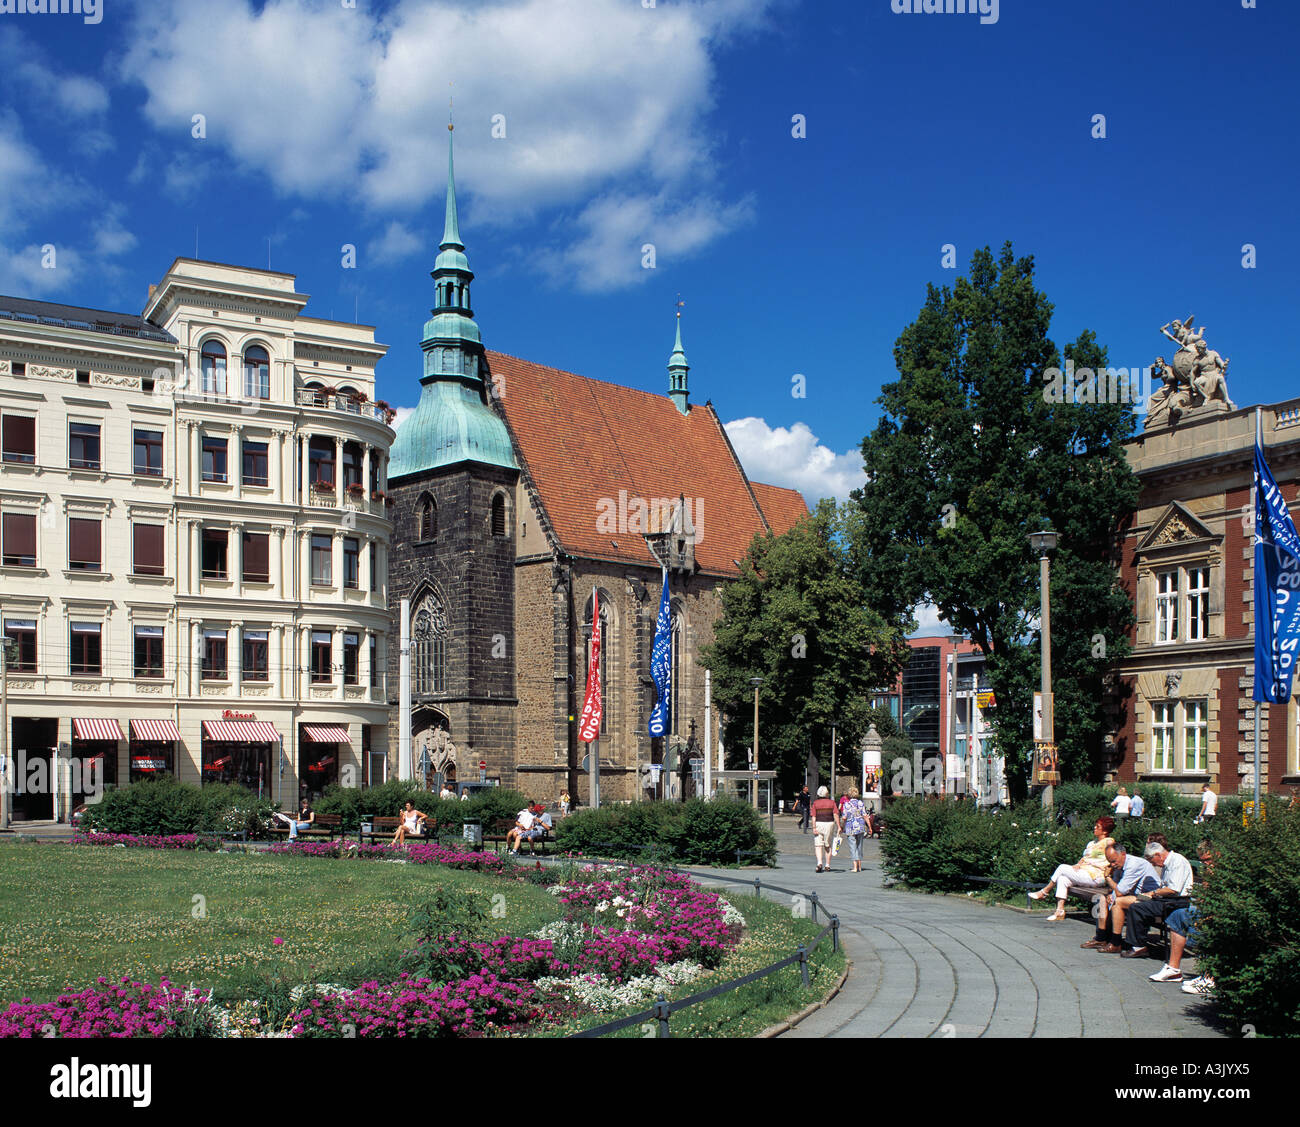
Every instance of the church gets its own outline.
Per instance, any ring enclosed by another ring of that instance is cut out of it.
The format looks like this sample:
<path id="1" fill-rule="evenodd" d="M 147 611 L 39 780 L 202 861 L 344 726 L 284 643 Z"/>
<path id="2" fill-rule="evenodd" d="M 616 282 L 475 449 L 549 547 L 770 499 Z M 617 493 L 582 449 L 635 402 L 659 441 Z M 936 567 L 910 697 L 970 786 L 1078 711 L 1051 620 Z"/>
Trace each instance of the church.
<path id="1" fill-rule="evenodd" d="M 669 781 L 688 759 L 705 755 L 705 732 L 719 732 L 717 714 L 706 720 L 705 680 L 699 649 L 712 641 L 722 587 L 736 576 L 753 535 L 785 532 L 809 511 L 798 491 L 750 481 L 711 402 L 691 403 L 679 318 L 664 396 L 619 386 L 485 349 L 470 300 L 473 276 L 459 231 L 452 154 L 449 148 L 445 227 L 433 273 L 435 303 L 422 334 L 423 369 L 418 406 L 397 430 L 386 480 L 394 528 L 389 564 L 389 601 L 396 639 L 402 599 L 409 602 L 412 763 L 398 773 L 441 771 L 463 782 L 485 778 L 549 803 L 566 789 L 578 802 L 589 802 L 589 756 L 599 756 L 601 801 L 626 801 L 675 793 Z M 647 724 L 656 699 L 649 665 L 665 568 L 671 600 L 672 684 L 667 736 L 651 740 Z M 599 739 L 585 746 L 578 737 L 595 602 L 600 609 L 603 710 Z M 398 647 L 390 647 L 391 753 L 402 747 Z"/>

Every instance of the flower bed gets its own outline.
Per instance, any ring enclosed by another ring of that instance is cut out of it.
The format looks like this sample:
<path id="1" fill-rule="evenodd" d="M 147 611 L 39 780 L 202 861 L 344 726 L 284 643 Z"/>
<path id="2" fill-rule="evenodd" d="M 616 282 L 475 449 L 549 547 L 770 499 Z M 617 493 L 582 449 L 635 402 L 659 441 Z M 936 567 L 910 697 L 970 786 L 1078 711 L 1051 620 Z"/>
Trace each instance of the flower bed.
<path id="1" fill-rule="evenodd" d="M 78 993 L 62 995 L 53 1003 L 32 1004 L 27 998 L 0 1012 L 0 1037 L 32 1038 L 54 1036 L 74 1038 L 151 1036 L 156 1037 L 210 1035 L 217 1030 L 206 993 L 190 990 L 174 990 L 166 978 L 156 987 L 123 979 L 121 983 L 113 984 L 100 977 L 96 986 Z"/>
<path id="2" fill-rule="evenodd" d="M 121 846 L 160 849 L 169 849 L 192 850 L 198 848 L 202 835 L 192 834 L 164 835 L 150 835 L 77 832 L 72 839 L 73 845 Z M 204 840 L 212 841 L 216 840 L 210 837 Z"/>

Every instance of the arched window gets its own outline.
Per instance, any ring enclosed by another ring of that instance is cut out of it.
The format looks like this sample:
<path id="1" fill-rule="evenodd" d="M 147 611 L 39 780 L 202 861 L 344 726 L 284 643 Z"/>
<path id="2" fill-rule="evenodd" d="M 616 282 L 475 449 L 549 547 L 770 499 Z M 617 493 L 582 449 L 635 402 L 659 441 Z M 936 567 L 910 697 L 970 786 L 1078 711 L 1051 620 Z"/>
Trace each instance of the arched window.
<path id="1" fill-rule="evenodd" d="M 599 668 L 602 697 L 602 713 L 599 734 L 602 737 L 608 734 L 612 705 L 612 687 L 609 680 L 610 654 L 614 643 L 611 606 L 607 592 L 603 589 L 598 589 L 600 610 L 601 638 L 601 647 L 599 659 Z M 590 640 L 593 632 L 592 611 L 592 600 L 589 596 L 583 613 L 584 635 L 587 642 L 583 661 L 584 677 L 582 687 L 585 693 L 586 678 L 590 670 Z"/>
<path id="2" fill-rule="evenodd" d="M 203 344 L 201 351 L 201 370 L 202 390 L 203 394 L 226 394 L 226 371 L 227 353 L 223 344 L 216 340 L 209 340 Z"/>
<path id="3" fill-rule="evenodd" d="M 249 346 L 244 353 L 244 398 L 269 399 L 269 355 L 265 349 L 259 346 Z"/>
<path id="4" fill-rule="evenodd" d="M 506 509 L 504 496 L 499 493 L 494 496 L 492 503 L 491 524 L 491 529 L 493 537 L 506 537 Z"/>
<path id="5" fill-rule="evenodd" d="M 430 496 L 426 495 L 422 498 L 418 540 L 431 540 L 435 538 L 438 530 L 436 502 Z"/>
<path id="6" fill-rule="evenodd" d="M 411 671 L 413 692 L 417 694 L 440 694 L 446 692 L 446 644 L 447 628 L 446 617 L 442 602 L 435 594 L 429 594 L 421 602 L 413 618 L 411 631 L 412 653 Z"/>

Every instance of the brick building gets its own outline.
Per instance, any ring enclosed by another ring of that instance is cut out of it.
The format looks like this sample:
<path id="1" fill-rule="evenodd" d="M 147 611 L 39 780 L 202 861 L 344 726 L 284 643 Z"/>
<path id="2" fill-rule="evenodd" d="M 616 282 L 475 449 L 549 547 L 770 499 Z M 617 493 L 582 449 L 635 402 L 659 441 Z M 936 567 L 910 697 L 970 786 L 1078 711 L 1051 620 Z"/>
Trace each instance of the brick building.
<path id="1" fill-rule="evenodd" d="M 671 760 L 692 739 L 703 754 L 704 676 L 696 661 L 700 646 L 712 641 L 721 585 L 739 574 L 739 562 L 755 532 L 783 532 L 808 511 L 798 492 L 749 481 L 711 403 L 691 404 L 679 325 L 665 397 L 594 380 L 484 349 L 470 302 L 471 273 L 459 232 L 450 153 L 445 229 L 433 275 L 436 303 L 423 335 L 424 370 L 418 407 L 397 431 L 388 477 L 395 531 L 389 571 L 394 610 L 402 597 L 410 598 L 413 747 L 441 728 L 455 747 L 462 781 L 486 761 L 488 777 L 546 799 L 566 788 L 582 802 L 589 797 L 576 724 L 586 678 L 594 590 L 600 593 L 604 714 L 600 738 L 590 749 L 600 757 L 603 799 L 632 800 L 645 793 L 650 763 Z M 663 568 L 668 569 L 673 615 L 673 696 L 668 738 L 651 741 L 646 726 L 654 701 L 650 657 Z M 394 646 L 390 695 L 398 700 L 398 668 Z M 400 716 L 394 708 L 390 747 L 398 748 Z"/>
<path id="2" fill-rule="evenodd" d="M 1123 781 L 1156 780 L 1196 793 L 1206 781 L 1221 794 L 1253 789 L 1253 509 L 1251 501 L 1256 407 L 1194 416 L 1176 426 L 1150 427 L 1126 444 L 1127 457 L 1142 486 L 1137 510 L 1124 533 L 1121 579 L 1135 599 L 1137 622 L 1130 636 L 1133 652 L 1120 668 L 1121 696 L 1112 770 Z M 1263 705 L 1261 788 L 1275 792 L 1300 782 L 1300 745 L 1295 698 L 1286 705 Z M 1264 454 L 1289 506 L 1295 507 L 1300 476 L 1300 400 L 1260 408 Z"/>

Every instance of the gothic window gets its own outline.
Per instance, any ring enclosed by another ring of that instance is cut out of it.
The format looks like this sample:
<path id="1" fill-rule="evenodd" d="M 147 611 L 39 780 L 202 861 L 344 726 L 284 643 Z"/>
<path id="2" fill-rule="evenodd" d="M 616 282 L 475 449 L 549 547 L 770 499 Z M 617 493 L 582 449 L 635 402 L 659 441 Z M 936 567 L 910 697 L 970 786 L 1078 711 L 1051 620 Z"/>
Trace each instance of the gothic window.
<path id="1" fill-rule="evenodd" d="M 497 537 L 506 537 L 506 510 L 504 497 L 499 493 L 494 496 L 492 503 L 491 524 L 492 536 Z"/>
<path id="2" fill-rule="evenodd" d="M 436 502 L 426 494 L 421 503 L 419 533 L 418 539 L 423 541 L 435 539 L 438 530 Z"/>
<path id="3" fill-rule="evenodd" d="M 421 603 L 412 621 L 411 639 L 412 645 L 412 675 L 413 691 L 417 694 L 438 694 L 446 692 L 446 642 L 447 628 L 445 612 L 441 600 L 431 593 Z"/>

